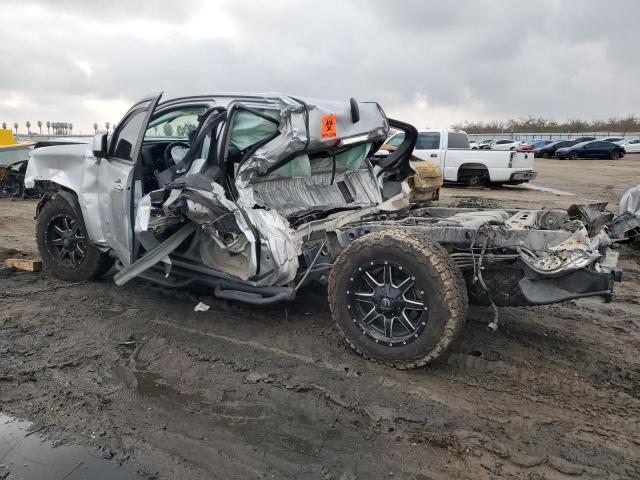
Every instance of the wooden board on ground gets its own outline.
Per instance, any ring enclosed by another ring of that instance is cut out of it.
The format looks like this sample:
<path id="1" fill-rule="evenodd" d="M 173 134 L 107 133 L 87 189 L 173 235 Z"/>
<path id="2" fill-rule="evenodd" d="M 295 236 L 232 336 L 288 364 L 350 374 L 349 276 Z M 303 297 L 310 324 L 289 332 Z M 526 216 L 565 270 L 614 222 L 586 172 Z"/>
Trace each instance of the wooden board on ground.
<path id="1" fill-rule="evenodd" d="M 41 270 L 42 266 L 41 260 L 32 260 L 11 258 L 5 260 L 5 266 L 8 268 L 13 268 L 26 271 L 33 272 L 37 272 Z"/>

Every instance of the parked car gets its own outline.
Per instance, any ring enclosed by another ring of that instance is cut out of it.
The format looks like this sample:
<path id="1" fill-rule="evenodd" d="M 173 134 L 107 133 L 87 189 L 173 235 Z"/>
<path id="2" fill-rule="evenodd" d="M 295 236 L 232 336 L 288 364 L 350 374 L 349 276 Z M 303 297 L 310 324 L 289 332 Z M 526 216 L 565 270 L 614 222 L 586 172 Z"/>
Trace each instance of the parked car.
<path id="1" fill-rule="evenodd" d="M 588 141 L 586 142 L 581 142 L 569 147 L 561 148 L 556 150 L 556 156 L 561 159 L 596 158 L 607 159 L 605 158 L 616 159 L 622 158 L 625 154 L 625 149 L 621 146 L 614 143 L 602 141 Z"/>
<path id="2" fill-rule="evenodd" d="M 487 139 L 480 141 L 477 145 L 478 149 L 490 149 L 490 146 L 497 140 L 493 139 Z"/>
<path id="3" fill-rule="evenodd" d="M 584 137 L 580 137 L 572 140 L 576 142 L 576 143 L 580 143 L 588 141 L 592 141 L 596 140 L 596 137 L 586 136 Z"/>
<path id="4" fill-rule="evenodd" d="M 516 150 L 522 143 L 521 141 L 517 141 L 509 139 L 502 139 L 496 141 L 490 145 L 490 150 Z"/>
<path id="5" fill-rule="evenodd" d="M 478 142 L 475 140 L 469 140 L 469 148 L 472 149 L 478 149 Z"/>
<path id="6" fill-rule="evenodd" d="M 520 146 L 516 148 L 516 151 L 520 151 L 525 152 L 533 151 L 538 148 L 541 148 L 553 142 L 550 140 L 531 140 L 530 142 L 521 144 Z"/>
<path id="7" fill-rule="evenodd" d="M 607 137 L 603 139 L 601 139 L 601 141 L 605 141 L 615 143 L 625 140 L 625 138 L 623 137 Z"/>
<path id="8" fill-rule="evenodd" d="M 572 140 L 558 140 L 553 142 L 552 142 L 545 146 L 538 148 L 534 149 L 533 153 L 535 157 L 546 158 L 551 158 L 555 156 L 557 149 L 569 147 L 574 145 L 578 143 Z"/>
<path id="9" fill-rule="evenodd" d="M 69 281 L 86 281 L 105 275 L 116 264 L 115 283 L 120 286 L 135 278 L 156 282 L 167 288 L 181 288 L 196 283 L 207 285 L 211 294 L 223 299 L 260 305 L 294 300 L 299 289 L 313 282 L 328 284 L 328 299 L 336 333 L 361 355 L 400 368 L 415 368 L 429 363 L 446 351 L 461 330 L 468 314 L 468 301 L 496 305 L 541 305 L 590 296 L 612 298 L 613 282 L 622 278 L 601 218 L 612 216 L 600 206 L 575 206 L 575 212 L 539 209 L 478 211 L 428 207 L 411 203 L 411 154 L 418 139 L 418 131 L 409 124 L 388 118 L 377 103 L 324 101 L 276 94 L 217 94 L 179 98 L 159 103 L 161 94 L 140 100 L 127 112 L 111 135 L 97 134 L 92 146 L 79 144 L 37 148 L 30 155 L 24 185 L 44 192 L 36 210 L 36 240 L 44 265 L 54 275 Z M 373 159 L 392 127 L 406 134 L 396 150 L 382 159 Z M 180 140 L 159 135 L 170 122 L 181 124 Z M 193 134 L 187 131 L 194 119 L 199 120 Z M 508 153 L 510 160 L 526 154 Z"/>
<path id="10" fill-rule="evenodd" d="M 637 139 L 624 139 L 623 141 L 617 142 L 616 143 L 624 148 L 626 153 L 640 153 L 640 138 L 635 138 Z"/>
<path id="11" fill-rule="evenodd" d="M 537 174 L 533 170 L 533 163 L 534 155 L 530 153 L 523 153 L 499 151 L 468 150 L 468 138 L 465 131 L 454 129 L 430 129 L 419 132 L 413 155 L 422 160 L 438 164 L 442 168 L 445 182 L 452 182 L 461 183 L 471 186 L 477 186 L 489 183 L 502 184 L 507 183 L 516 184 L 526 182 L 535 178 Z M 386 143 L 395 146 L 400 144 L 404 139 L 404 133 L 400 132 L 391 136 Z"/>

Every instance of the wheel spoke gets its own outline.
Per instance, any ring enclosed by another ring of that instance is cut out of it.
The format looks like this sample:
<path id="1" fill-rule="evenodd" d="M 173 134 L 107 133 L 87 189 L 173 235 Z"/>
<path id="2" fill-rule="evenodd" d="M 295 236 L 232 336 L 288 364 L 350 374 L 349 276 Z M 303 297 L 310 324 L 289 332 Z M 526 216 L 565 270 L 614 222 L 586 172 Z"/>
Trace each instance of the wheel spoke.
<path id="1" fill-rule="evenodd" d="M 61 227 L 55 224 L 54 223 L 53 227 L 55 231 L 59 234 L 63 234 L 65 232 L 64 228 Z"/>
<path id="2" fill-rule="evenodd" d="M 75 264 L 76 260 L 75 253 L 75 249 L 71 249 L 69 255 L 70 255 L 70 259 L 73 264 Z"/>
<path id="3" fill-rule="evenodd" d="M 376 313 L 376 308 L 374 307 L 362 318 L 362 323 L 368 325 L 370 324 L 380 316 L 380 314 L 376 314 L 374 315 L 372 314 Z"/>
<path id="4" fill-rule="evenodd" d="M 395 287 L 401 290 L 403 294 L 405 293 L 414 286 L 415 282 L 413 278 L 409 276 L 403 281 L 398 285 L 396 286 Z"/>
<path id="5" fill-rule="evenodd" d="M 66 230 L 70 230 L 69 219 L 66 217 L 64 217 L 63 220 L 63 225 L 65 229 Z"/>
<path id="6" fill-rule="evenodd" d="M 67 249 L 64 247 L 62 247 L 58 252 L 58 257 L 59 259 L 63 259 L 67 253 Z"/>
<path id="7" fill-rule="evenodd" d="M 51 245 L 58 246 L 62 246 L 63 244 L 63 239 L 61 238 L 57 238 L 59 239 L 54 239 L 50 241 Z"/>
<path id="8" fill-rule="evenodd" d="M 414 310 L 422 310 L 425 308 L 425 304 L 423 302 L 419 302 L 414 300 L 406 299 L 408 298 L 403 298 L 403 299 L 405 303 L 405 309 Z"/>
<path id="9" fill-rule="evenodd" d="M 410 332 L 414 332 L 416 329 L 413 323 L 409 320 L 404 311 L 403 311 L 400 317 L 398 317 L 399 322 Z"/>
<path id="10" fill-rule="evenodd" d="M 355 299 L 358 301 L 366 303 L 374 303 L 374 299 L 373 299 L 375 292 L 368 293 L 362 292 L 354 292 Z"/>
<path id="11" fill-rule="evenodd" d="M 384 325 L 385 335 L 387 338 L 392 339 L 393 335 L 393 326 L 394 318 L 392 317 L 386 317 L 385 315 L 384 320 Z"/>
<path id="12" fill-rule="evenodd" d="M 75 250 L 77 250 L 79 255 L 82 257 L 84 256 L 84 251 L 82 249 L 80 244 L 77 244 Z"/>
<path id="13" fill-rule="evenodd" d="M 386 263 L 383 267 L 383 284 L 389 284 L 393 285 L 392 274 L 391 266 L 387 264 Z"/>
<path id="14" fill-rule="evenodd" d="M 375 295 L 375 292 L 354 292 L 354 295 L 361 297 L 371 297 Z"/>
<path id="15" fill-rule="evenodd" d="M 384 284 L 382 284 L 377 282 L 375 278 L 368 271 L 364 271 L 363 277 L 365 281 L 371 288 L 375 290 L 375 288 L 380 286 Z"/>

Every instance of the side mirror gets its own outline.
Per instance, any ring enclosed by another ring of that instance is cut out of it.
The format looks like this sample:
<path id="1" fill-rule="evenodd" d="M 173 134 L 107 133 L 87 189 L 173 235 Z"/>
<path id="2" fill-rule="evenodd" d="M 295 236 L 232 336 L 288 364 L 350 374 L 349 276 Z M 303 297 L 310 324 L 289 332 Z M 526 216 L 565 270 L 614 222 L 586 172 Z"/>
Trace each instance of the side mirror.
<path id="1" fill-rule="evenodd" d="M 92 150 L 93 154 L 96 158 L 106 158 L 107 154 L 107 144 L 108 134 L 104 133 L 94 135 L 93 144 Z"/>

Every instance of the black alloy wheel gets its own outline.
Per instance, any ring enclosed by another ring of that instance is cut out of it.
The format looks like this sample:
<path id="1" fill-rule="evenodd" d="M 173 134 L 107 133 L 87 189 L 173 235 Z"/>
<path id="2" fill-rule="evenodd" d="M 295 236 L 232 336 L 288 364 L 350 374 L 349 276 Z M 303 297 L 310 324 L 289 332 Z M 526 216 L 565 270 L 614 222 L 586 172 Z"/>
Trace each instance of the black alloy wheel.
<path id="1" fill-rule="evenodd" d="M 410 343 L 417 339 L 423 331 L 428 321 L 428 307 L 424 287 L 417 282 L 414 274 L 407 268 L 395 262 L 384 260 L 374 260 L 358 267 L 351 277 L 351 287 L 346 293 L 348 300 L 348 308 L 352 311 L 353 320 L 364 333 L 377 343 L 381 342 L 391 347 Z"/>
<path id="2" fill-rule="evenodd" d="M 52 217 L 49 221 L 46 229 L 45 240 L 45 244 L 50 256 L 56 260 L 58 264 L 63 268 L 73 269 L 79 267 L 85 258 L 87 250 L 86 235 L 81 225 L 71 216 L 63 212 Z"/>
<path id="3" fill-rule="evenodd" d="M 73 205 L 62 196 L 57 195 L 50 198 L 44 197 L 44 204 L 36 216 L 36 238 L 39 252 L 45 267 L 54 275 L 60 278 L 71 281 L 78 281 L 98 278 L 109 271 L 113 263 L 113 259 L 107 251 L 101 250 L 90 242 L 80 208 L 75 201 Z"/>

